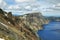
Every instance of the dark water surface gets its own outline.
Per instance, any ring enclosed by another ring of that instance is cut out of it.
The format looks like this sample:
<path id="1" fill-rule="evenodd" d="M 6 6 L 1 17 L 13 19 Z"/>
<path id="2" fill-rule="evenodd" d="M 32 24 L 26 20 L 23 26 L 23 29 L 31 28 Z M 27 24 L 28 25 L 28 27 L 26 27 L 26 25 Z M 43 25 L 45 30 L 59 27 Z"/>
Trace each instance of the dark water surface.
<path id="1" fill-rule="evenodd" d="M 43 40 L 60 40 L 60 22 L 56 22 L 54 21 L 52 22 L 48 23 L 50 24 L 44 25 L 43 24 L 44 29 L 43 30 L 39 30 L 38 33 L 38 34 L 41 38 Z"/>

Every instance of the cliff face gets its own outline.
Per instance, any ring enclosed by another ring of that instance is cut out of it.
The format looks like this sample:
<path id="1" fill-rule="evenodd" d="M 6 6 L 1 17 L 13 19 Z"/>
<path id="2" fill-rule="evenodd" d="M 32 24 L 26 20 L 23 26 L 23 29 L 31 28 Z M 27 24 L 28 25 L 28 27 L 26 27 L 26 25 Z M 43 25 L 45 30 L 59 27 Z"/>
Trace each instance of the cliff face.
<path id="1" fill-rule="evenodd" d="M 25 24 L 30 26 L 30 29 L 38 31 L 36 30 L 38 30 L 42 29 L 41 25 L 46 24 L 47 24 L 48 20 L 43 17 L 41 13 L 36 12 L 34 13 L 30 13 L 23 15 L 23 18 L 25 22 L 26 20 Z"/>
<path id="2" fill-rule="evenodd" d="M 41 29 L 42 29 L 42 25 L 45 24 L 49 23 L 48 22 L 48 20 L 43 17 L 41 13 L 35 13 L 37 12 L 33 13 L 29 13 L 24 15 L 18 16 L 13 16 L 11 12 L 8 13 L 4 11 L 1 9 L 0 10 L 0 32 L 1 30 L 0 34 L 1 32 L 1 37 L 4 38 L 6 39 L 4 40 L 9 40 L 7 39 L 12 40 L 40 40 L 37 34 L 37 31 Z"/>

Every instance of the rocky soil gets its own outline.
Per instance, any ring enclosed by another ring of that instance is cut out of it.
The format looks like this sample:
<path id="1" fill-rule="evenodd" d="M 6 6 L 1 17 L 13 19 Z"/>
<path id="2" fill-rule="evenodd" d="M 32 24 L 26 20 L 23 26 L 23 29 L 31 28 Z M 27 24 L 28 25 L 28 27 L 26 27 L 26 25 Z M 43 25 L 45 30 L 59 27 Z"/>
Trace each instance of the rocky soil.
<path id="1" fill-rule="evenodd" d="M 13 16 L 11 12 L 6 12 L 1 9 L 0 10 L 0 36 L 1 34 L 0 38 L 4 38 L 6 40 L 41 40 L 37 34 L 38 29 L 39 30 L 42 30 L 43 29 L 42 25 L 44 24 L 48 24 L 49 20 L 44 18 L 41 13 L 37 12 L 25 14 L 26 15 L 17 16 Z"/>

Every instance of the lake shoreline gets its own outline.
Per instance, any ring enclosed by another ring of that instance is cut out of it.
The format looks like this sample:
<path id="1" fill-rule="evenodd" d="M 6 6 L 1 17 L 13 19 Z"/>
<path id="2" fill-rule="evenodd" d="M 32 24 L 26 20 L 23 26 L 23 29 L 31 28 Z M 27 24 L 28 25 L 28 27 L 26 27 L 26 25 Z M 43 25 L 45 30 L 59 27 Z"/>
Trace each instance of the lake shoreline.
<path id="1" fill-rule="evenodd" d="M 37 32 L 41 39 L 44 40 L 60 40 L 60 30 L 57 29 L 60 29 L 59 24 L 60 26 L 60 22 L 56 21 L 52 21 L 50 22 L 48 23 L 50 24 L 44 24 L 43 26 L 43 30 L 38 30 L 38 32 Z"/>

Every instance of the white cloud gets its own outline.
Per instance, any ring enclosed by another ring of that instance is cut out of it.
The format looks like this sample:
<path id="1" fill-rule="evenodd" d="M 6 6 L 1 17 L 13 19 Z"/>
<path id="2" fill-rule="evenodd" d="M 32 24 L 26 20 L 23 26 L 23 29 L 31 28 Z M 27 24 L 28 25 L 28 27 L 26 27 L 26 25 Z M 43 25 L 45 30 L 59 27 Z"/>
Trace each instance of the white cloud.
<path id="1" fill-rule="evenodd" d="M 14 0 L 17 2 L 24 2 L 29 0 Z"/>
<path id="2" fill-rule="evenodd" d="M 31 9 L 31 6 L 26 6 L 25 9 Z"/>
<path id="3" fill-rule="evenodd" d="M 37 11 L 39 9 L 37 8 L 33 8 L 32 11 Z"/>
<path id="4" fill-rule="evenodd" d="M 4 8 L 7 4 L 4 0 L 0 0 L 0 8 Z"/>
<path id="5" fill-rule="evenodd" d="M 3 9 L 8 12 L 16 12 L 17 11 L 18 13 L 19 9 L 20 9 L 22 8 L 18 5 L 9 5 Z"/>
<path id="6" fill-rule="evenodd" d="M 59 3 L 54 6 L 56 7 L 60 7 L 60 3 Z"/>
<path id="7" fill-rule="evenodd" d="M 11 5 L 7 8 L 10 9 L 14 9 L 18 8 L 18 6 L 12 5 Z"/>
<path id="8" fill-rule="evenodd" d="M 57 4 L 53 4 L 52 6 L 45 8 L 47 7 L 42 8 L 42 11 L 45 12 L 59 12 L 60 10 L 60 3 L 55 3 Z"/>
<path id="9" fill-rule="evenodd" d="M 3 4 L 8 6 L 4 8 L 5 10 L 9 12 L 10 11 L 15 12 L 16 11 L 17 12 L 24 11 L 22 12 L 27 11 L 33 11 L 37 10 L 38 7 L 40 7 L 40 4 L 35 2 L 37 1 L 35 0 L 15 0 L 16 4 L 12 5 L 13 4 L 9 5 L 9 4 L 7 5 L 5 1 L 4 1 L 0 0 L 2 1 L 1 2 L 5 3 Z M 19 3 L 22 2 L 21 4 Z M 24 2 L 24 3 L 23 4 L 23 2 Z M 25 4 L 25 2 L 26 2 L 26 3 Z M 3 3 L 1 3 L 1 4 L 2 4 Z"/>
<path id="10" fill-rule="evenodd" d="M 10 5 L 5 9 L 12 10 L 16 10 L 21 9 L 20 5 Z"/>
<path id="11" fill-rule="evenodd" d="M 37 0 L 15 0 L 15 2 L 19 3 L 20 2 L 33 2 Z"/>
<path id="12" fill-rule="evenodd" d="M 59 6 L 60 6 L 60 3 L 56 4 Z"/>
<path id="13" fill-rule="evenodd" d="M 55 4 L 51 7 L 56 8 L 60 8 L 60 3 L 56 3 L 58 4 Z"/>

